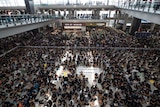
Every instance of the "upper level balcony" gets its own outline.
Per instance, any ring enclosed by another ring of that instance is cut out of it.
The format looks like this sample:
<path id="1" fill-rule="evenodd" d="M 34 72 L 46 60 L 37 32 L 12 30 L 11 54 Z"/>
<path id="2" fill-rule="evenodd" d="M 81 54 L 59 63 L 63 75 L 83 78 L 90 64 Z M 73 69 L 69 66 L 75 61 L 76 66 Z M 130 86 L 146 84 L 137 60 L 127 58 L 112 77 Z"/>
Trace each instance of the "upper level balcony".
<path id="1" fill-rule="evenodd" d="M 40 23 L 56 19 L 54 16 L 50 15 L 43 15 L 33 14 L 35 15 L 29 14 L 24 14 L 22 15 L 0 15 L 0 28 L 4 28 L 8 27 L 19 26 L 29 24 Z"/>
<path id="2" fill-rule="evenodd" d="M 120 8 L 134 10 L 146 12 L 158 14 L 160 14 L 160 0 L 153 1 L 151 0 L 146 1 L 148 0 L 126 0 L 123 2 L 121 2 L 118 0 L 119 1 L 115 3 L 115 7 L 116 6 Z"/>
<path id="3" fill-rule="evenodd" d="M 2 38 L 16 34 L 24 32 L 35 29 L 46 26 L 53 23 L 53 22 L 57 22 L 55 21 L 59 20 L 54 17 L 50 15 L 33 15 L 25 14 L 23 15 L 1 15 L 0 18 L 0 38 Z"/>
<path id="4" fill-rule="evenodd" d="M 113 8 L 115 9 L 116 7 L 121 8 L 131 9 L 148 12 L 155 13 L 160 13 L 160 0 L 34 0 L 34 5 L 36 8 L 37 9 L 101 9 L 99 8 L 109 9 Z M 24 0 L 1 0 L 0 3 L 0 8 L 1 10 L 6 9 L 25 9 L 25 5 Z"/>

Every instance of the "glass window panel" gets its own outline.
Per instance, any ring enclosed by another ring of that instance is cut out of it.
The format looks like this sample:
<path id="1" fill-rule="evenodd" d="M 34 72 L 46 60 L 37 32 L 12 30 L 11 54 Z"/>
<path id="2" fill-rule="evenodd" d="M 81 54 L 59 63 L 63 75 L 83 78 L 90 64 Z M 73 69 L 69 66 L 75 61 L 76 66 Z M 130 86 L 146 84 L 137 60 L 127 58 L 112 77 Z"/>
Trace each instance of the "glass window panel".
<path id="1" fill-rule="evenodd" d="M 6 0 L 1 0 L 3 5 L 3 6 L 7 6 L 7 4 Z"/>
<path id="2" fill-rule="evenodd" d="M 48 4 L 50 5 L 51 4 L 55 4 L 54 1 L 55 0 L 48 0 Z"/>
<path id="3" fill-rule="evenodd" d="M 43 4 L 48 4 L 48 0 L 40 0 L 40 3 Z"/>
<path id="4" fill-rule="evenodd" d="M 4 6 L 4 4 L 2 0 L 0 2 L 0 6 Z"/>
<path id="5" fill-rule="evenodd" d="M 64 0 L 57 0 L 56 3 L 57 4 L 64 4 Z"/>
<path id="6" fill-rule="evenodd" d="M 16 5 L 17 6 L 25 6 L 25 4 L 24 0 L 17 0 L 15 1 Z"/>
<path id="7" fill-rule="evenodd" d="M 0 0 L 0 6 L 25 6 L 24 0 Z"/>
<path id="8" fill-rule="evenodd" d="M 70 4 L 76 4 L 91 5 L 103 5 L 103 4 L 107 5 L 107 4 L 111 5 L 115 5 L 115 3 L 116 3 L 120 0 L 34 0 L 34 3 L 35 5 L 40 4 L 64 4 L 64 5 L 69 3 Z M 25 6 L 24 0 L 0 0 L 0 6 Z"/>
<path id="9" fill-rule="evenodd" d="M 116 13 L 114 9 L 113 11 L 111 11 L 110 17 L 115 17 L 115 13 Z"/>
<path id="10" fill-rule="evenodd" d="M 35 4 L 40 4 L 40 0 L 34 0 L 34 4 L 37 5 Z"/>
<path id="11" fill-rule="evenodd" d="M 15 0 L 8 0 L 8 6 L 16 6 Z"/>

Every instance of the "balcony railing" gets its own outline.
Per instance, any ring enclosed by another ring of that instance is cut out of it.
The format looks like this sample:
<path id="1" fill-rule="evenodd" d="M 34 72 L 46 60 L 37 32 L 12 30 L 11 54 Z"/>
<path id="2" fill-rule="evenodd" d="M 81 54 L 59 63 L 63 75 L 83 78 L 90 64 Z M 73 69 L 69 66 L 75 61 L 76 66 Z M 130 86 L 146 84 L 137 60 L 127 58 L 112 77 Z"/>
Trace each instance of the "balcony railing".
<path id="1" fill-rule="evenodd" d="M 108 15 L 107 13 L 104 17 L 103 15 L 98 17 L 98 16 L 87 15 L 83 16 L 79 17 L 81 16 L 74 17 L 73 15 L 60 16 L 56 15 L 52 15 L 36 14 L 24 14 L 22 15 L 0 15 L 0 28 L 4 28 L 14 26 L 29 24 L 42 22 L 51 20 L 56 19 L 60 19 L 65 20 L 65 19 L 69 20 L 67 19 L 73 20 L 71 19 L 82 20 L 103 20 L 101 19 L 105 20 L 119 18 L 121 19 L 124 18 L 123 14 L 120 16 L 118 16 L 114 14 L 113 16 L 107 17 Z"/>
<path id="2" fill-rule="evenodd" d="M 52 15 L 45 15 L 31 14 L 25 14 L 23 15 L 0 15 L 0 28 L 15 26 L 27 24 L 37 23 L 51 20 L 58 18 Z"/>
<path id="3" fill-rule="evenodd" d="M 133 2 L 128 0 L 128 1 L 123 2 L 119 2 L 115 3 L 115 5 L 121 8 L 129 9 L 141 11 L 153 13 L 157 13 L 160 14 L 160 2 L 145 1 L 135 1 Z"/>

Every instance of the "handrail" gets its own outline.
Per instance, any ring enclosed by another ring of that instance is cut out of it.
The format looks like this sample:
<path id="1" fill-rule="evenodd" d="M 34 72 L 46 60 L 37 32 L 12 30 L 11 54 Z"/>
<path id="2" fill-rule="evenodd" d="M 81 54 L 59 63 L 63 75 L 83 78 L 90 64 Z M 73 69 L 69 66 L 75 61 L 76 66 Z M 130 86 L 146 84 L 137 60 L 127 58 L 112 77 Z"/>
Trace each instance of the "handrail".
<path id="1" fill-rule="evenodd" d="M 69 19 L 74 19 L 78 20 L 78 19 L 82 20 L 80 19 L 91 20 L 98 20 L 96 19 L 100 20 L 101 18 L 99 17 L 98 19 L 96 16 L 93 16 L 89 17 L 89 15 L 86 19 L 86 17 L 81 18 L 77 17 L 73 17 L 69 15 L 67 16 L 58 16 L 50 14 L 46 15 L 47 14 L 23 14 L 19 15 L 15 14 L 10 15 L 6 14 L 1 14 L 0 17 L 0 26 L 4 26 L 8 27 L 10 23 L 11 24 L 16 25 L 19 23 L 23 24 L 24 23 L 26 24 L 32 22 L 30 23 L 35 22 L 40 22 L 45 20 L 58 19 L 68 20 Z M 123 13 L 121 16 L 117 16 L 116 14 L 112 17 L 107 17 L 101 19 L 106 20 L 105 19 L 120 18 L 120 19 L 124 18 L 124 17 Z"/>
<path id="2" fill-rule="evenodd" d="M 75 46 L 19 46 L 17 47 L 24 48 L 57 48 L 62 49 L 60 48 L 64 49 L 68 49 L 66 48 L 71 49 L 109 49 L 124 50 L 160 50 L 160 48 L 144 48 L 130 47 L 104 47 L 106 46 L 102 47 L 94 47 L 90 46 L 86 47 L 88 46 L 83 47 L 79 46 L 73 47 Z"/>
<path id="3" fill-rule="evenodd" d="M 56 19 L 58 18 L 52 15 L 37 14 L 23 14 L 21 15 L 0 15 L 0 26 L 3 26 L 8 27 L 10 25 L 15 25 L 15 26 L 19 24 L 24 24 L 33 23 L 42 22 L 54 19 Z"/>
<path id="4" fill-rule="evenodd" d="M 77 46 L 79 47 L 65 46 L 17 46 L 4 53 L 0 55 L 0 57 L 2 57 L 11 52 L 19 48 L 41 48 L 39 49 L 44 48 L 49 48 L 64 49 L 92 49 L 105 50 L 103 49 L 107 50 L 105 49 L 118 50 L 141 50 L 146 51 L 155 50 L 160 51 L 160 48 L 143 48 L 129 47 L 83 47 Z"/>
<path id="5" fill-rule="evenodd" d="M 19 47 L 17 46 L 9 50 L 2 54 L 0 54 L 0 57 L 2 57 L 11 52 L 17 49 Z"/>
<path id="6" fill-rule="evenodd" d="M 116 3 L 115 4 L 116 6 L 120 8 L 128 9 L 141 11 L 153 13 L 157 13 L 160 14 L 160 2 L 159 1 L 155 2 L 157 1 L 152 2 L 154 1 L 137 1 L 139 0 L 132 1 L 128 1 L 130 0 L 122 2 Z"/>

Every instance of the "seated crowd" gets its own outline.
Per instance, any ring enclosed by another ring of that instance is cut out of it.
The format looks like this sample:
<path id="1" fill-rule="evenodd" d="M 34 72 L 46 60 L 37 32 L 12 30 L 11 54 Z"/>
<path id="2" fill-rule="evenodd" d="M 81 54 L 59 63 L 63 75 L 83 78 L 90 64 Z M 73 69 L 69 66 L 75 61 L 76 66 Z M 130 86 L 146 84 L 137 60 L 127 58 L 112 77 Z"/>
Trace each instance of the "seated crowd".
<path id="1" fill-rule="evenodd" d="M 17 46 L 29 46 L 27 45 L 36 46 L 81 46 L 79 47 L 83 46 L 102 47 L 144 47 L 159 48 L 160 46 L 160 40 L 159 36 L 152 36 L 146 40 L 142 39 L 141 41 L 138 41 L 135 37 L 118 32 L 115 32 L 115 30 L 111 28 L 107 27 L 106 28 L 102 28 L 98 29 L 98 28 L 89 30 L 89 34 L 90 38 L 88 38 L 88 32 L 66 32 L 62 30 L 55 30 L 54 32 L 48 31 L 38 33 L 34 34 L 32 31 L 19 34 L 13 36 L 0 39 L 0 54 L 2 54 L 11 49 Z M 90 39 L 90 43 L 88 42 L 89 40 L 87 39 Z M 153 35 L 155 34 L 153 31 Z"/>
<path id="2" fill-rule="evenodd" d="M 42 37 L 30 40 L 30 42 L 25 42 L 26 46 L 29 45 L 36 45 L 40 47 L 21 47 L 1 57 L 0 58 L 1 62 L 0 63 L 0 106 L 3 107 L 159 107 L 160 105 L 160 81 L 159 83 L 160 75 L 159 77 L 160 63 L 159 50 L 128 49 L 123 49 L 91 48 L 89 46 L 101 47 L 108 46 L 129 46 L 135 43 L 136 39 L 134 40 L 130 37 L 126 37 L 125 36 L 123 40 L 123 35 L 116 35 L 112 37 L 110 36 L 115 34 L 110 31 L 101 31 L 93 30 L 88 34 L 87 32 L 79 33 L 73 33 L 68 37 L 63 36 L 68 34 L 60 31 L 56 31 L 63 34 L 59 36 L 60 33 L 52 34 L 42 34 Z M 104 71 L 99 74 L 95 73 L 94 78 L 91 85 L 88 78 L 82 72 L 78 75 L 76 70 L 78 66 L 97 67 L 101 68 Z M 57 71 L 59 70 L 62 65 L 65 71 L 66 70 L 70 72 L 66 75 L 57 75 Z M 48 46 L 52 45 L 55 46 L 74 46 L 66 48 L 63 47 L 41 47 L 41 45 Z M 75 48 L 75 44 L 77 46 L 81 46 L 81 48 Z M 70 55 L 66 54 L 67 51 Z M 33 40 L 36 42 L 31 42 Z"/>
<path id="3" fill-rule="evenodd" d="M 1 38 L 0 41 L 0 54 L 2 54 L 18 46 L 26 46 L 30 45 L 30 44 L 38 39 L 43 35 L 43 36 L 49 34 L 45 32 L 49 32 L 51 31 L 46 31 L 42 33 L 37 33 L 35 34 L 31 31 L 27 31 L 29 32 L 26 32 L 18 34 L 4 38 Z"/>

